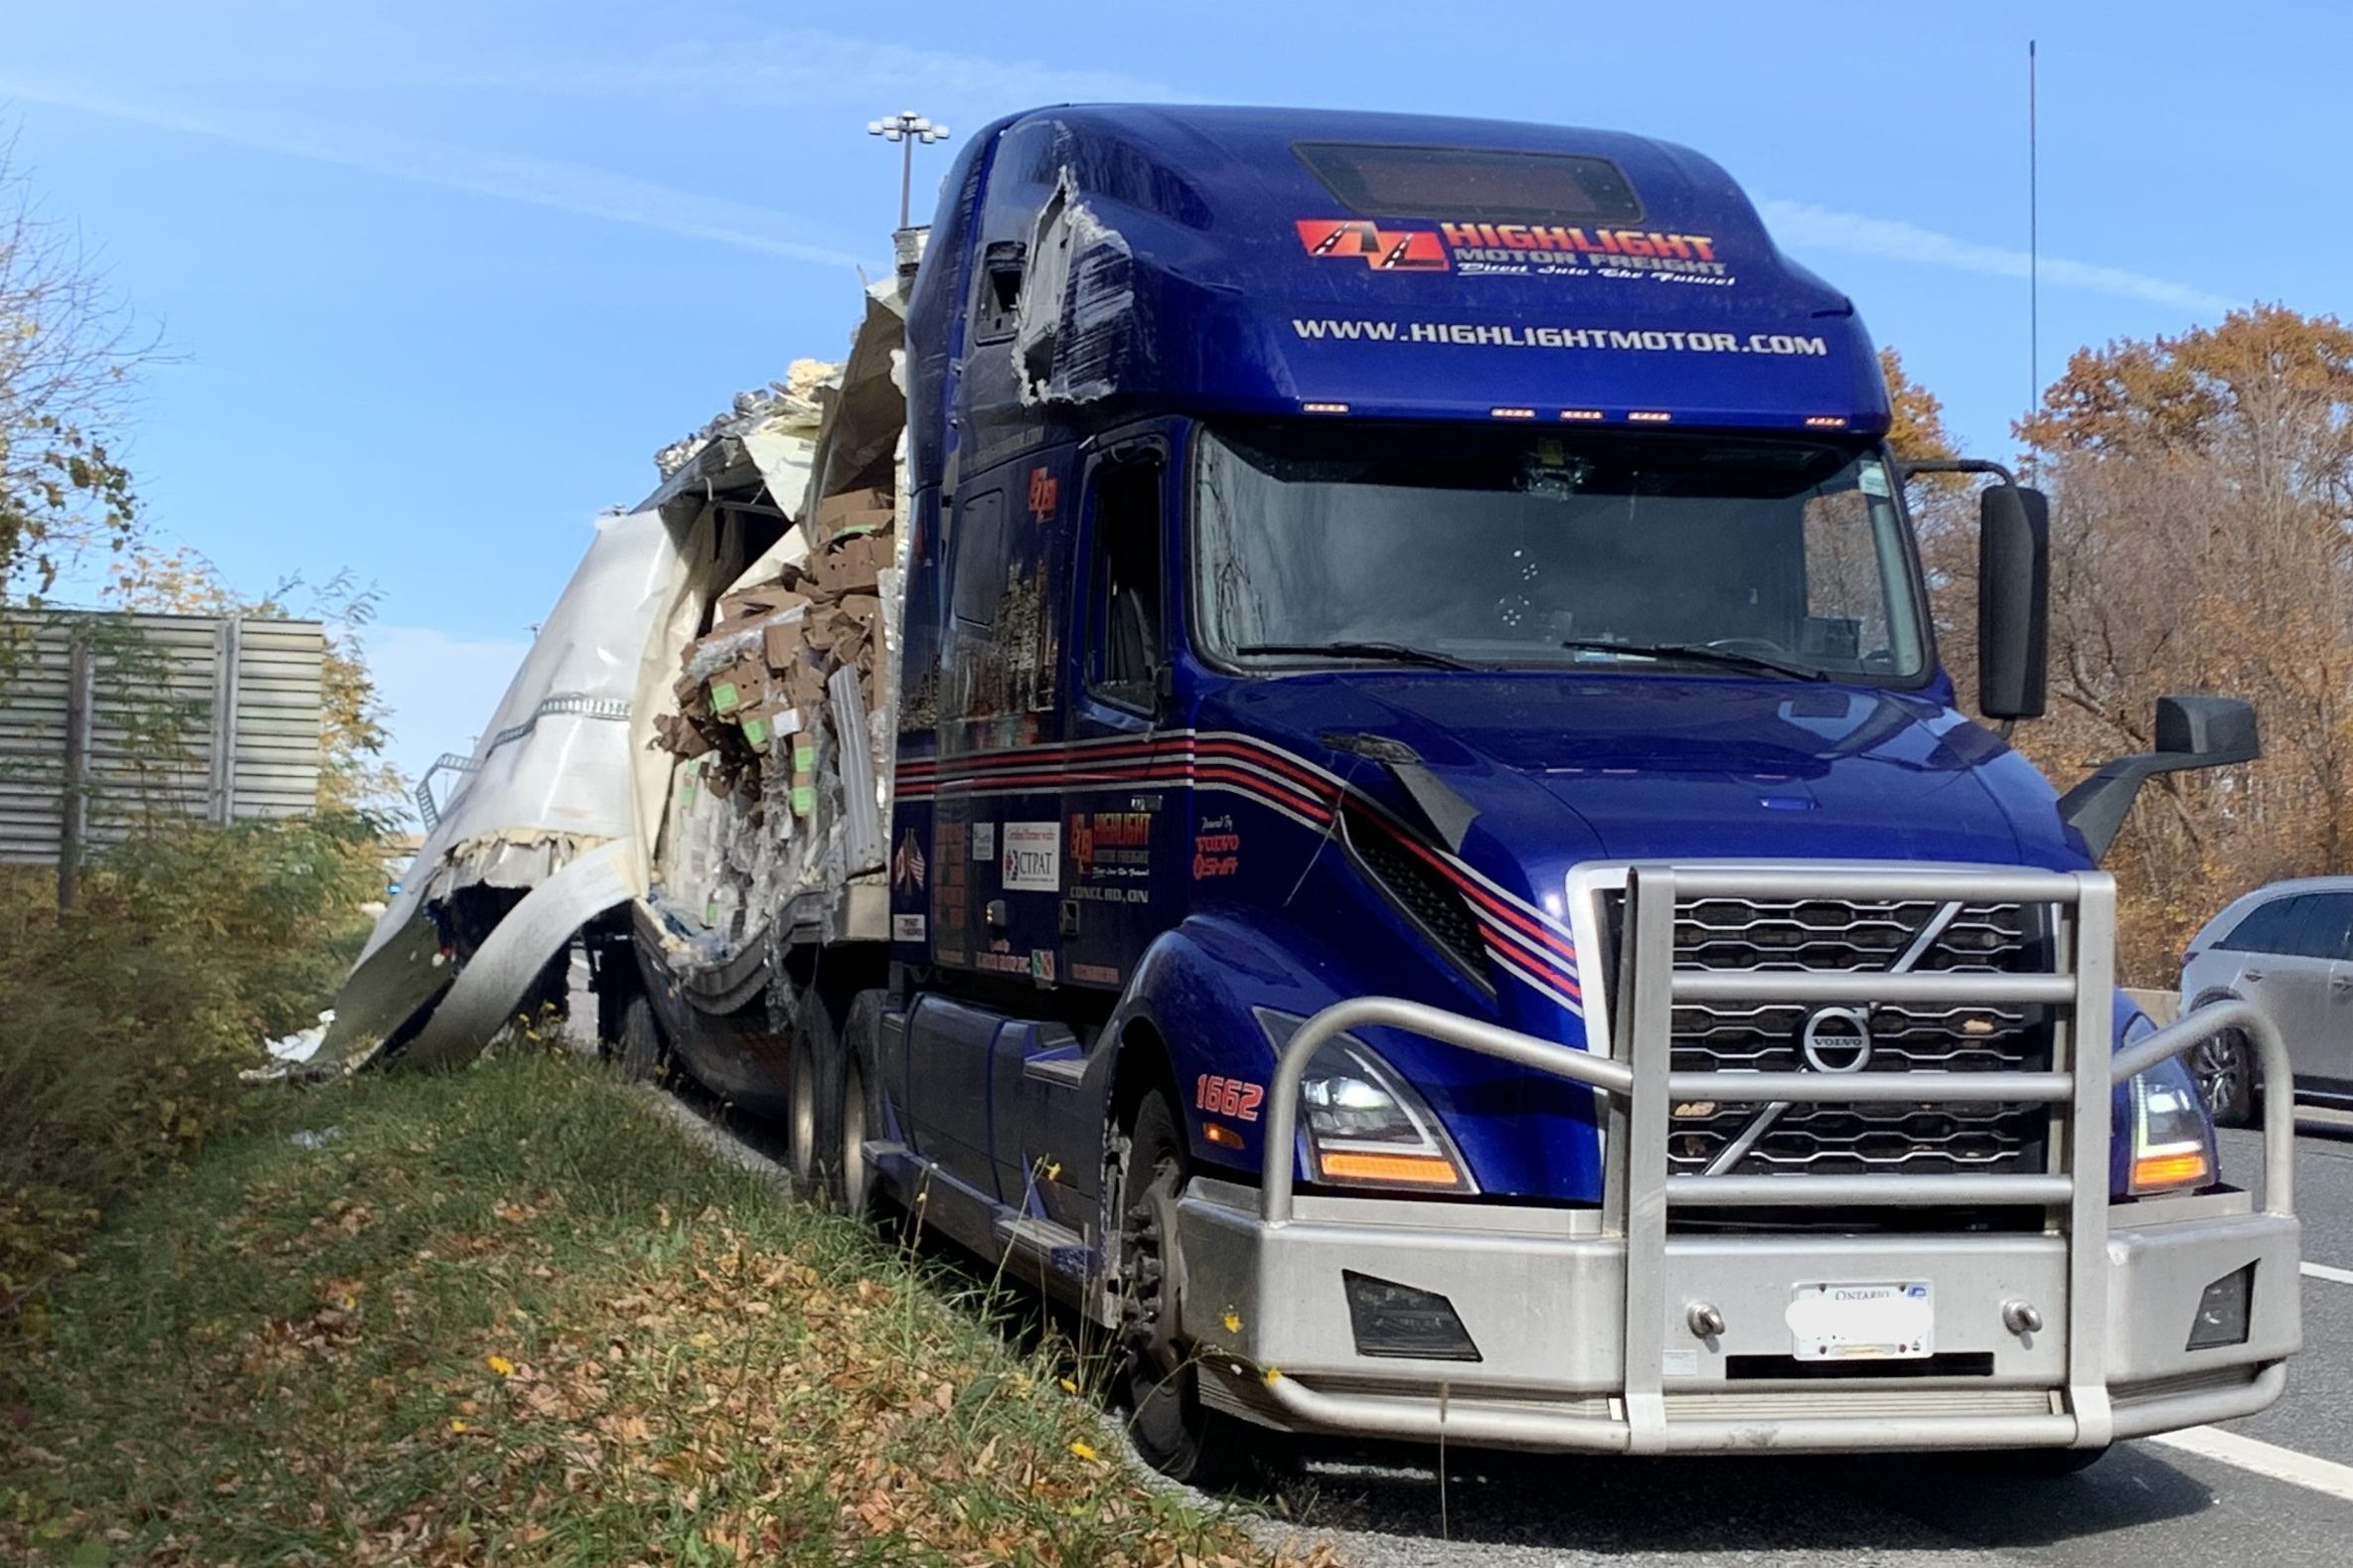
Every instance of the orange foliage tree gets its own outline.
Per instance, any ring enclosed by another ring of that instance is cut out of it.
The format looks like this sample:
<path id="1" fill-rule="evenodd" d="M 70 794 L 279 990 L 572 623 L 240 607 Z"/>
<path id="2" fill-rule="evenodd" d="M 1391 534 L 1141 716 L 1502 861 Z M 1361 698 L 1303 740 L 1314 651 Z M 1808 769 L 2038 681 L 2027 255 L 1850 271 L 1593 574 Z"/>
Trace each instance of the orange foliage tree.
<path id="1" fill-rule="evenodd" d="M 2148 748 L 2154 698 L 2169 691 L 2247 696 L 2258 705 L 2267 756 L 2252 767 L 2165 776 L 2147 787 L 2109 859 L 2123 888 L 2123 969 L 2137 982 L 2169 986 L 2181 942 L 2230 897 L 2277 876 L 2346 870 L 2353 855 L 2353 331 L 2337 320 L 2262 305 L 2179 335 L 2079 351 L 2018 431 L 2053 497 L 2051 717 L 2020 729 L 2020 743 L 2064 786 L 2110 755 Z"/>

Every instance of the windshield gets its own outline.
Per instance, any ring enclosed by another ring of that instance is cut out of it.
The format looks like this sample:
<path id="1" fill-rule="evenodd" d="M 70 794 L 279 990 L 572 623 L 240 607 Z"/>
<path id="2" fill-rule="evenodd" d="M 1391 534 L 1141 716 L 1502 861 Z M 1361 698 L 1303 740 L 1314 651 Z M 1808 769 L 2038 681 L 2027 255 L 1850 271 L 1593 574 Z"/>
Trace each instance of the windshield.
<path id="1" fill-rule="evenodd" d="M 1200 632 L 1209 653 L 1233 660 L 1342 659 L 1490 667 L 1641 670 L 1708 668 L 1908 684 L 1928 667 L 1921 612 L 1888 471 L 1874 450 L 1820 441 L 1620 433 L 1333 425 L 1204 433 L 1198 445 L 1193 550 Z"/>

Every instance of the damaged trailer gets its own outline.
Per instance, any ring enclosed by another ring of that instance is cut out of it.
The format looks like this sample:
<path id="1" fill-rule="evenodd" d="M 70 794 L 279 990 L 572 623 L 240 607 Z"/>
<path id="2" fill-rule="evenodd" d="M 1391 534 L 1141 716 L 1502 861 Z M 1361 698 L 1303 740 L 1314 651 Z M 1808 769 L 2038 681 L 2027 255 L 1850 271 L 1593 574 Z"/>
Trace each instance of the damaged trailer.
<path id="1" fill-rule="evenodd" d="M 2118 760 L 2061 798 L 2005 736 L 2043 711 L 2048 569 L 2044 499 L 1989 463 L 1980 503 L 1978 723 L 1942 665 L 1875 348 L 1847 297 L 1783 255 L 1730 176 L 1693 151 L 1608 131 L 1329 111 L 1085 105 L 1012 116 L 959 153 L 918 267 L 912 232 L 838 369 L 809 367 L 671 452 L 655 495 L 604 526 L 337 1014 L 347 1059 L 452 1060 L 560 982 L 565 949 L 585 932 L 604 1036 L 640 1071 L 671 1058 L 727 1097 L 784 1115 L 795 1174 L 853 1210 L 893 1200 L 1105 1330 L 1138 1448 L 1169 1474 L 1204 1480 L 1265 1432 L 1317 1431 L 1597 1453 L 2016 1449 L 2065 1470 L 2131 1436 L 2249 1414 L 2276 1400 L 2300 1336 L 2291 1107 L 2270 1103 L 2261 1194 L 2228 1183 L 2185 1051 L 2229 1034 L 2285 1081 L 2280 1041 L 2252 1009 L 2214 1005 L 2160 1029 L 2113 986 L 2116 884 L 2098 865 L 2135 788 L 2153 771 L 2242 765 L 2258 754 L 2254 709 L 2219 696 L 2162 699 L 2151 753 Z"/>
<path id="2" fill-rule="evenodd" d="M 568 1021 L 614 1046 L 634 1070 L 650 1073 L 673 1057 L 717 1091 L 765 1113 L 784 1110 L 792 1092 L 789 1044 L 808 967 L 791 952 L 886 935 L 882 856 L 895 646 L 903 302 L 897 281 L 871 286 L 846 361 L 796 361 L 785 383 L 737 396 L 732 410 L 655 455 L 663 482 L 634 509 L 597 519 L 594 538 L 471 755 L 449 769 L 457 779 L 345 988 L 317 1064 L 346 1071 L 370 1064 L 448 1065 L 476 1053 L 512 1019 L 569 1003 L 566 970 L 575 951 L 590 965 L 596 1017 Z"/>

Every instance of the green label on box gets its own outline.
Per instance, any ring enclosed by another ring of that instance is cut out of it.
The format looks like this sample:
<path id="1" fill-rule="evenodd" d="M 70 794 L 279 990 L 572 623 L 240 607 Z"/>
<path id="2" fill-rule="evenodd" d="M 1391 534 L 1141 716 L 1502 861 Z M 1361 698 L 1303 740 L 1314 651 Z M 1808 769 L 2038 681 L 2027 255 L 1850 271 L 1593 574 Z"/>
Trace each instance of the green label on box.
<path id="1" fill-rule="evenodd" d="M 770 720 L 764 716 L 753 714 L 743 718 L 741 728 L 748 742 L 757 747 L 765 747 L 771 739 Z"/>
<path id="2" fill-rule="evenodd" d="M 730 681 L 713 681 L 710 687 L 710 701 L 713 711 L 722 714 L 732 711 L 742 705 L 736 684 Z"/>
<path id="3" fill-rule="evenodd" d="M 815 786 L 799 786 L 790 790 L 790 803 L 793 813 L 798 816 L 808 816 L 813 813 L 815 802 Z"/>

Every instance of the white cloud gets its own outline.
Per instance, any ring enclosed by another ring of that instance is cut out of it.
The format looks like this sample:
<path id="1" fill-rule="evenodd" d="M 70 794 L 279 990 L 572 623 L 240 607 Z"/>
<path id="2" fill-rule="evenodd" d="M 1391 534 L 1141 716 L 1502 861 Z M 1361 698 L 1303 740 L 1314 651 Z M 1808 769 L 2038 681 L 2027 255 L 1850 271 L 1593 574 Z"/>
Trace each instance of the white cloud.
<path id="1" fill-rule="evenodd" d="M 1796 248 L 1816 247 L 2022 280 L 2030 275 L 2030 256 L 2025 250 L 1973 242 L 1906 223 L 1835 211 L 1807 203 L 1768 199 L 1757 204 L 1778 241 Z M 2183 283 L 2120 268 L 2044 255 L 2039 259 L 2040 280 L 2056 286 L 2195 311 L 2221 313 L 2241 303 Z"/>
<path id="2" fill-rule="evenodd" d="M 0 78 L 0 97 L 40 103 L 312 162 L 356 169 L 393 179 L 557 210 L 734 246 L 810 263 L 849 268 L 867 258 L 793 237 L 794 220 L 766 208 L 676 189 L 584 164 L 486 151 L 376 129 L 275 112 L 264 115 L 219 108 L 191 109 L 155 100 L 133 102 L 50 84 Z"/>
<path id="3" fill-rule="evenodd" d="M 363 653 L 389 713 L 390 759 L 413 783 L 442 751 L 469 754 L 476 738 L 490 720 L 531 644 L 526 640 L 479 640 L 459 638 L 433 628 L 377 623 L 365 629 Z"/>

